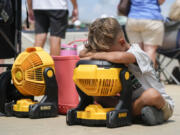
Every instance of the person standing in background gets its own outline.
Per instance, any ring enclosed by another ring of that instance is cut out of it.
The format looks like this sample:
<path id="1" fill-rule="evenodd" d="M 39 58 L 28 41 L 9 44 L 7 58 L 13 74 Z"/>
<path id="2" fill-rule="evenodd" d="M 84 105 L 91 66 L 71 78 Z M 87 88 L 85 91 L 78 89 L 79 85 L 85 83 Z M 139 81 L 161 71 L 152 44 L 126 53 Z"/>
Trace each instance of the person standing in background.
<path id="1" fill-rule="evenodd" d="M 153 62 L 153 63 L 155 67 L 156 61 L 156 53 L 158 46 L 161 46 L 163 41 L 164 31 L 163 17 L 161 14 L 161 12 L 160 5 L 164 3 L 166 1 L 164 0 L 131 0 L 130 12 L 129 12 L 128 16 L 128 20 L 126 26 L 126 30 L 130 43 L 137 43 L 140 45 L 141 49 L 145 51 L 149 56 Z"/>
<path id="2" fill-rule="evenodd" d="M 4 67 L 0 67 L 0 74 L 4 71 Z M 4 64 L 4 59 L 0 59 L 0 64 Z"/>
<path id="3" fill-rule="evenodd" d="M 42 47 L 43 48 L 46 40 L 47 38 L 47 34 L 50 27 L 50 55 L 55 56 L 61 55 L 60 54 L 60 50 L 61 38 L 65 38 L 65 34 L 68 24 L 68 9 L 67 0 L 27 0 L 28 4 L 28 7 L 29 17 L 31 20 L 35 20 L 35 41 L 34 46 Z M 71 0 L 72 6 L 73 4 L 72 17 L 72 21 L 74 21 L 78 19 L 78 6 L 76 0 Z"/>

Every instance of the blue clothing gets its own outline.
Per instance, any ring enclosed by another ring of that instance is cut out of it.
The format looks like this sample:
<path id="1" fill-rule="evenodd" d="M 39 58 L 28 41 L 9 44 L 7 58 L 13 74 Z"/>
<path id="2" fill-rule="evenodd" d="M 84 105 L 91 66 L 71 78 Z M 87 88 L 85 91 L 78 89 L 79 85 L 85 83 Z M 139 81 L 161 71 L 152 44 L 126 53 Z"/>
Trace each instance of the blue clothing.
<path id="1" fill-rule="evenodd" d="M 163 16 L 161 15 L 161 11 L 160 6 L 158 2 L 158 0 L 131 0 L 131 4 L 130 11 L 128 16 L 129 18 L 140 19 L 158 20 L 163 20 Z"/>

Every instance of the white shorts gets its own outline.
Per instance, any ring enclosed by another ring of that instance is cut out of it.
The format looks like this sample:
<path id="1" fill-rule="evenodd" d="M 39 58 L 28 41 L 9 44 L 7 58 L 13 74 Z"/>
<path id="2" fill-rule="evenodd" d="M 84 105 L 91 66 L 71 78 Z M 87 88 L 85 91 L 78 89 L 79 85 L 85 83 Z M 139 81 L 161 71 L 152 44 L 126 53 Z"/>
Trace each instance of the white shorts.
<path id="1" fill-rule="evenodd" d="M 144 43 L 146 45 L 156 45 L 161 46 L 163 41 L 164 33 L 164 25 L 162 21 L 154 20 L 135 19 L 130 18 L 129 18 L 126 25 L 126 30 L 128 38 L 131 44 L 132 43 Z"/>

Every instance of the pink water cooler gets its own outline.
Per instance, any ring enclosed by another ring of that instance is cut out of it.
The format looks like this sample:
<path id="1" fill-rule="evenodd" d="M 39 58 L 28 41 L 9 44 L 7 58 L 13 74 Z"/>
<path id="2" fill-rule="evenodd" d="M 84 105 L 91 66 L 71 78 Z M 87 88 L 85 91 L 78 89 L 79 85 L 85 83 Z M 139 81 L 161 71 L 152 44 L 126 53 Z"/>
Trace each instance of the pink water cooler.
<path id="1" fill-rule="evenodd" d="M 70 45 L 66 44 L 62 44 L 61 47 L 61 56 L 76 56 L 77 54 L 77 45 L 76 44 Z"/>
<path id="2" fill-rule="evenodd" d="M 79 61 L 79 57 L 77 56 L 53 56 L 53 57 L 55 64 L 55 72 L 56 78 L 58 85 L 58 99 L 59 113 L 62 114 L 66 114 L 69 109 L 74 108 L 78 105 L 79 101 L 79 95 L 78 95 L 76 90 L 75 85 L 72 78 L 73 76 L 73 71 L 76 65 L 77 61 Z"/>

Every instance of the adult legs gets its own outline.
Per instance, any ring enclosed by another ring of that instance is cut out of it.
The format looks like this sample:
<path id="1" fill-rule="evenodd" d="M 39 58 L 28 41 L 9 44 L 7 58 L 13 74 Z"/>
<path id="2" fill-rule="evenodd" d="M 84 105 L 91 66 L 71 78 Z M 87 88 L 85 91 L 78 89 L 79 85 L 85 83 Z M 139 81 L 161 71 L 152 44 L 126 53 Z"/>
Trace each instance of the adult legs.
<path id="1" fill-rule="evenodd" d="M 4 67 L 0 67 L 0 74 L 4 71 Z M 4 62 L 4 60 L 2 59 L 0 59 L 0 64 L 3 64 Z"/>
<path id="2" fill-rule="evenodd" d="M 47 38 L 48 28 L 49 30 L 49 19 L 47 13 L 49 11 L 43 10 L 34 10 L 35 24 L 35 33 L 36 33 L 35 37 L 35 41 L 34 46 L 37 47 L 41 47 L 43 48 Z"/>
<path id="3" fill-rule="evenodd" d="M 36 34 L 35 37 L 35 41 L 34 45 L 35 47 L 39 47 L 43 48 L 47 38 L 47 33 L 43 33 L 39 34 Z"/>
<path id="4" fill-rule="evenodd" d="M 50 22 L 50 36 L 51 34 L 50 39 L 50 55 L 55 56 L 56 56 L 60 55 L 61 39 L 61 38 L 65 38 L 65 34 L 68 23 L 68 11 L 64 10 L 65 11 L 59 10 L 53 10 L 55 11 L 50 11 L 48 14 Z"/>
<path id="5" fill-rule="evenodd" d="M 61 38 L 60 37 L 52 36 L 50 38 L 50 55 L 55 56 L 60 55 L 60 48 Z M 40 34 L 36 34 L 35 39 L 34 47 L 35 45 L 35 47 L 39 47 L 43 48 L 47 38 L 47 33 L 44 33 Z"/>
<path id="6" fill-rule="evenodd" d="M 144 45 L 144 51 L 146 52 L 153 62 L 155 68 L 156 62 L 156 53 L 158 46 L 156 45 Z"/>
<path id="7" fill-rule="evenodd" d="M 139 47 L 143 50 L 144 50 L 144 46 L 143 42 L 139 42 L 141 43 L 138 43 Z"/>
<path id="8" fill-rule="evenodd" d="M 56 36 L 51 36 L 50 39 L 50 55 L 53 56 L 59 56 L 60 54 L 60 48 L 61 42 L 61 38 Z"/>
<path id="9" fill-rule="evenodd" d="M 154 68 L 156 65 L 156 53 L 158 46 L 152 45 L 148 45 L 144 44 L 141 42 L 142 43 L 138 43 L 141 49 L 148 54 L 148 55 L 153 62 Z"/>

